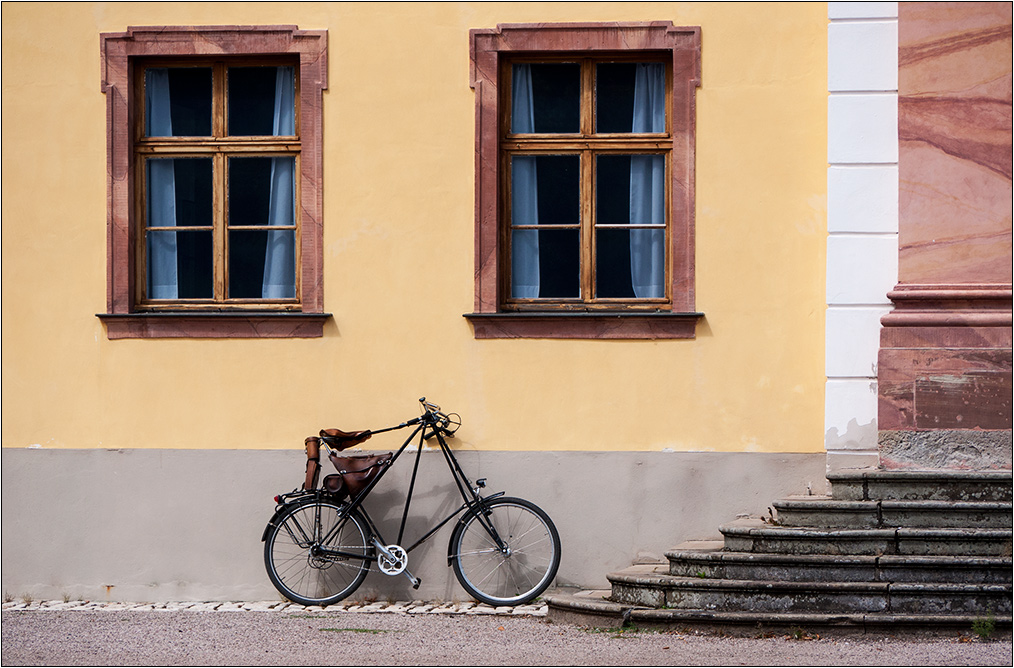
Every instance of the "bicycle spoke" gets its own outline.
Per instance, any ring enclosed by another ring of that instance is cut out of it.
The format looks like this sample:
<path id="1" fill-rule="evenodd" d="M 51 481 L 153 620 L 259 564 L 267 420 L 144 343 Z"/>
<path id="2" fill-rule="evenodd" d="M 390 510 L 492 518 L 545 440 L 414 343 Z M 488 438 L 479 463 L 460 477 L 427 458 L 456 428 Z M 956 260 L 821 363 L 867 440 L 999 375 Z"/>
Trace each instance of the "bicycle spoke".
<path id="1" fill-rule="evenodd" d="M 292 542 L 304 548 L 308 548 L 312 543 L 312 539 L 303 528 L 298 519 L 294 516 L 286 520 L 282 525 L 291 538 Z M 297 538 L 295 529 L 300 534 Z"/>
<path id="2" fill-rule="evenodd" d="M 272 583 L 289 599 L 307 605 L 316 604 L 325 605 L 345 597 L 357 588 L 364 578 L 369 567 L 371 550 L 361 521 L 332 503 L 312 503 L 292 509 L 273 530 L 265 544 L 265 560 Z M 327 536 L 325 543 L 310 536 Z"/>
<path id="3" fill-rule="evenodd" d="M 501 551 L 495 547 L 491 549 L 473 550 L 467 551 L 463 551 L 459 552 L 457 556 L 468 556 L 499 553 Z"/>
<path id="4" fill-rule="evenodd" d="M 515 604 L 529 601 L 549 586 L 559 564 L 559 539 L 551 522 L 541 510 L 525 500 L 504 498 L 489 501 L 480 519 L 478 515 L 472 515 L 456 529 L 454 540 L 455 555 L 452 563 L 456 575 L 466 589 L 479 600 L 495 605 Z M 491 531 L 495 532 L 504 549 L 498 547 Z"/>

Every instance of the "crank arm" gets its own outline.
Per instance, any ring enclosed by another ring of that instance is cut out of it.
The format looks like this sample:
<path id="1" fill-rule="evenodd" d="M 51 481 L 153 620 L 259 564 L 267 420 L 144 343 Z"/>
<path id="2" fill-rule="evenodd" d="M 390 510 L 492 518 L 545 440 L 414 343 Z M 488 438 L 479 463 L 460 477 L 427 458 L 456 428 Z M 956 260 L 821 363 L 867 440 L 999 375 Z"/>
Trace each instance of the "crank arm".
<path id="1" fill-rule="evenodd" d="M 372 539 L 373 546 L 391 561 L 396 561 L 399 559 L 391 552 L 374 536 Z"/>
<path id="2" fill-rule="evenodd" d="M 393 562 L 398 561 L 398 558 L 374 536 L 372 541 L 375 548 L 386 557 Z M 413 589 L 418 589 L 421 583 L 420 579 L 412 574 L 407 568 L 401 571 L 407 578 L 408 578 L 412 585 Z"/>

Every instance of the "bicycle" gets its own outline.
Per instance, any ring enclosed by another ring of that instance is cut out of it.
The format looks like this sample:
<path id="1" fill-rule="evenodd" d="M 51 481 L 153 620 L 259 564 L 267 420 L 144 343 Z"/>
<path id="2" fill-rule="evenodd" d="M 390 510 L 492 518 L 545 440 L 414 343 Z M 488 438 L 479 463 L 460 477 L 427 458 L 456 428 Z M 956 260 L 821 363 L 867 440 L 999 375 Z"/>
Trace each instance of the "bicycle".
<path id="1" fill-rule="evenodd" d="M 561 544 L 555 524 L 543 510 L 528 500 L 505 496 L 505 492 L 482 496 L 487 481 L 483 477 L 470 484 L 447 442 L 461 424 L 459 415 L 443 413 L 440 407 L 421 398 L 422 415 L 395 426 L 355 432 L 322 429 L 319 437 L 306 438 L 307 470 L 303 488 L 275 497 L 276 508 L 263 533 L 265 567 L 272 583 L 288 600 L 305 605 L 327 606 L 350 596 L 364 581 L 374 561 L 384 575 L 405 575 L 416 590 L 422 582 L 407 569 L 408 554 L 457 517 L 448 545 L 447 560 L 461 586 L 476 600 L 495 606 L 521 605 L 532 601 L 548 588 L 557 572 L 561 557 Z M 402 547 L 404 535 L 424 442 L 435 437 L 464 503 L 408 547 Z M 396 543 L 387 543 L 362 503 L 418 435 L 419 444 Z M 415 429 L 395 453 L 354 457 L 341 457 L 337 453 L 369 439 L 372 435 L 411 427 Z M 327 476 L 318 488 L 319 446 L 323 444 L 339 473 Z"/>

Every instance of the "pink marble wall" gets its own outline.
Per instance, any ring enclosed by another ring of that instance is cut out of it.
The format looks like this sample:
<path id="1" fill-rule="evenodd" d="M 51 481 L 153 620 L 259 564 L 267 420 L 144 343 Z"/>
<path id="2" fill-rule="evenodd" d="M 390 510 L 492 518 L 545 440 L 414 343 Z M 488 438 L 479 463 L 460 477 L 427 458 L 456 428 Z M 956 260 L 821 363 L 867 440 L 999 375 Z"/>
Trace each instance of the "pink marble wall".
<path id="1" fill-rule="evenodd" d="M 900 248 L 899 279 L 902 284 L 1011 284 L 1012 176 L 1012 7 L 1011 3 L 899 3 L 899 98 Z"/>

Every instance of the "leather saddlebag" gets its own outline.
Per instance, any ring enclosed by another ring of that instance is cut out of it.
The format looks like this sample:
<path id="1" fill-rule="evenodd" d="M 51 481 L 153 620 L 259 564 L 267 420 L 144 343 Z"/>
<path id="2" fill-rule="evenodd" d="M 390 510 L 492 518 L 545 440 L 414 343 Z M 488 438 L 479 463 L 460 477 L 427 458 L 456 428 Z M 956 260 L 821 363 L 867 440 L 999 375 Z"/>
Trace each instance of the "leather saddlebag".
<path id="1" fill-rule="evenodd" d="M 379 455 L 362 455 L 342 456 L 331 453 L 330 458 L 349 493 L 353 497 L 357 496 L 383 469 L 393 458 L 392 452 Z M 334 476 L 327 476 L 324 483 L 327 483 L 327 479 Z"/>
<path id="2" fill-rule="evenodd" d="M 343 480 L 342 476 L 337 474 L 332 474 L 324 477 L 323 482 L 323 489 L 338 500 L 342 500 L 348 497 L 349 493 L 348 489 Z"/>

